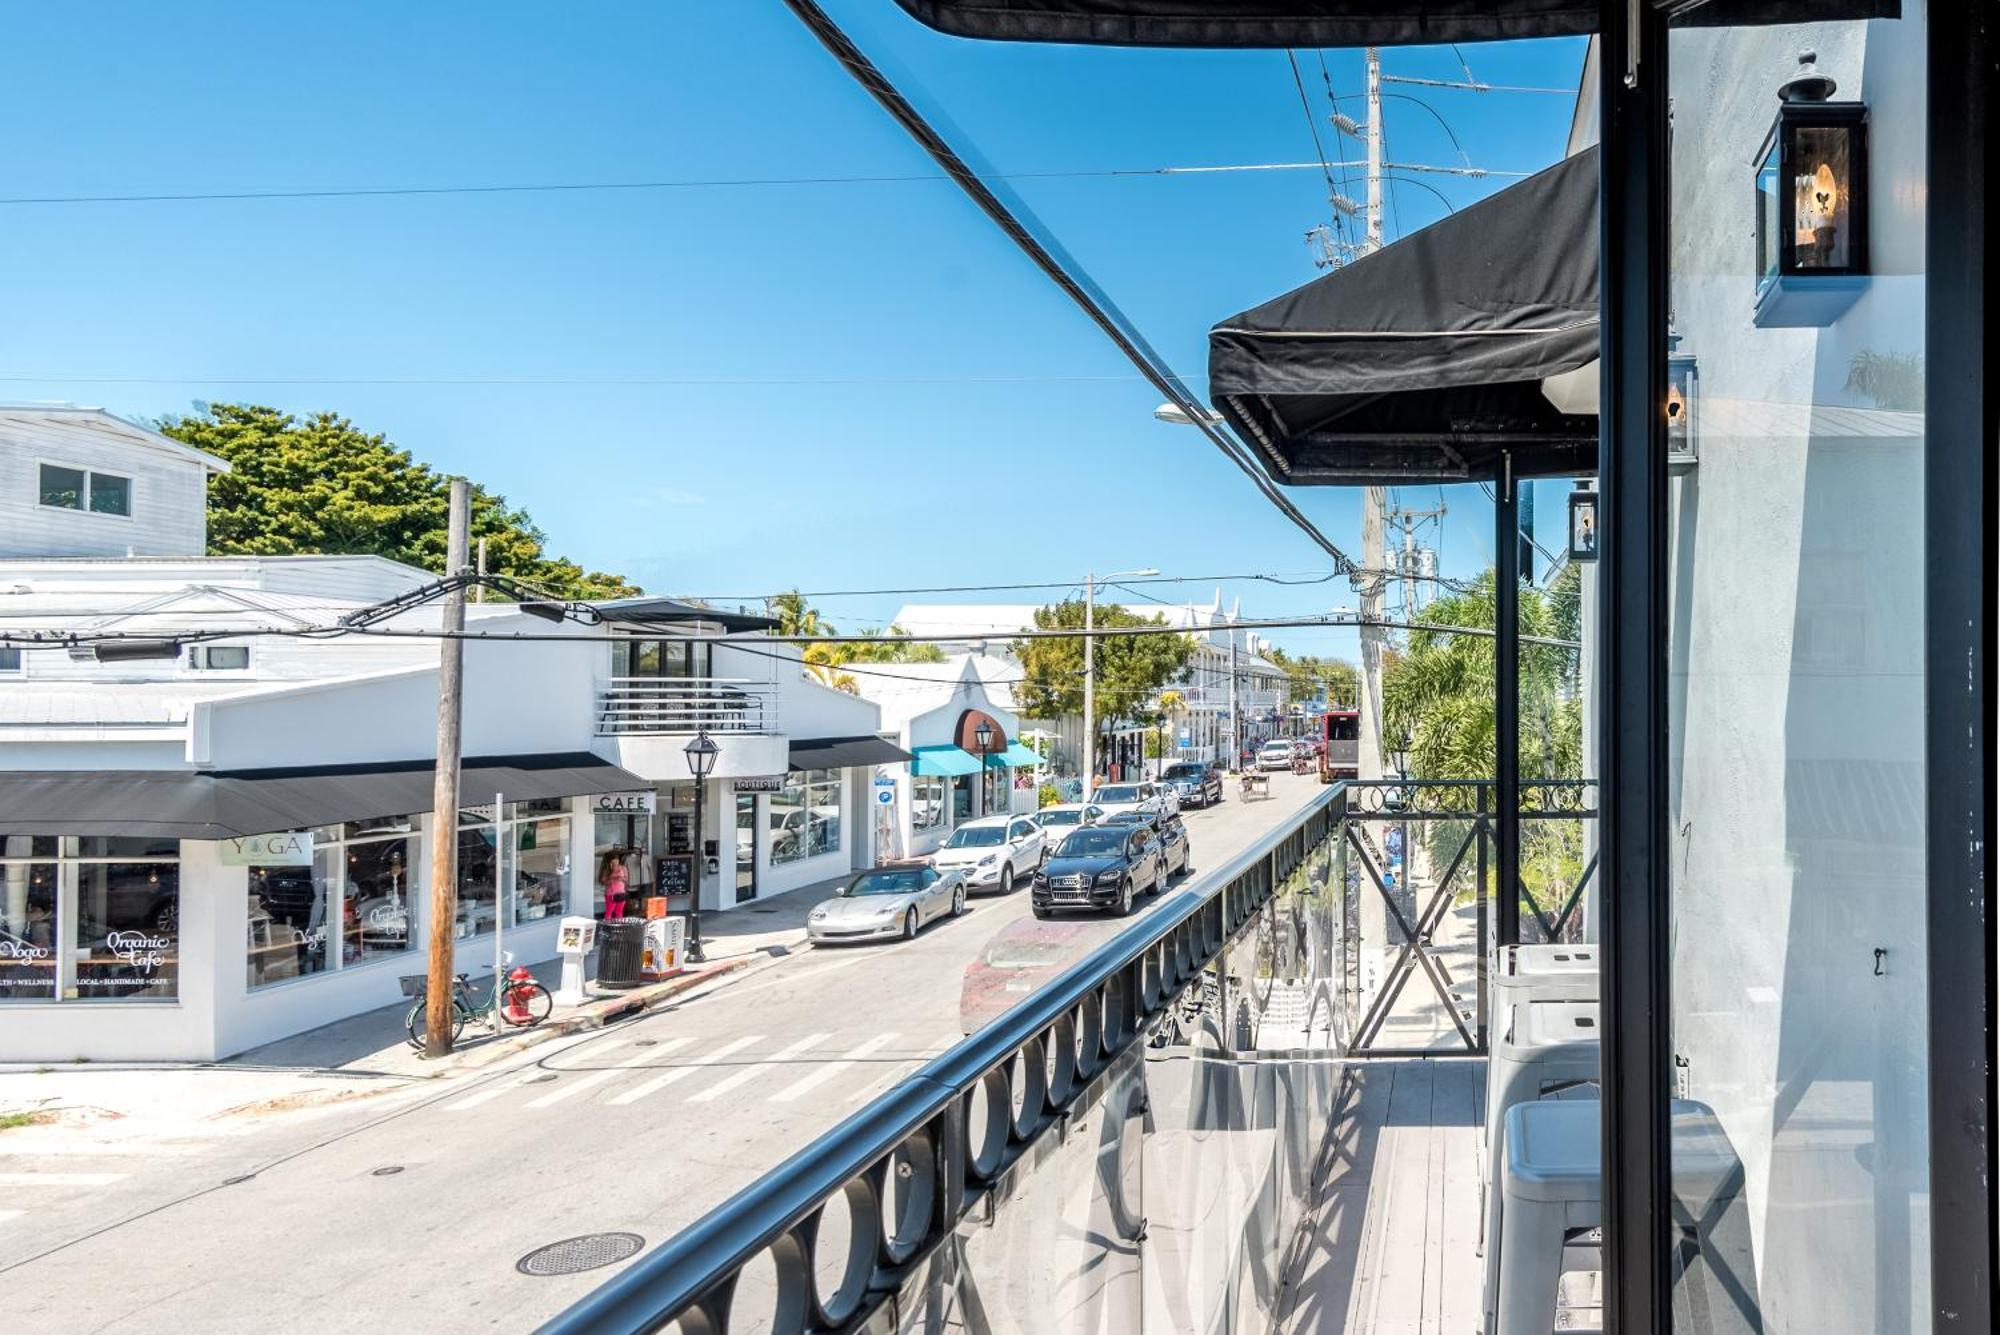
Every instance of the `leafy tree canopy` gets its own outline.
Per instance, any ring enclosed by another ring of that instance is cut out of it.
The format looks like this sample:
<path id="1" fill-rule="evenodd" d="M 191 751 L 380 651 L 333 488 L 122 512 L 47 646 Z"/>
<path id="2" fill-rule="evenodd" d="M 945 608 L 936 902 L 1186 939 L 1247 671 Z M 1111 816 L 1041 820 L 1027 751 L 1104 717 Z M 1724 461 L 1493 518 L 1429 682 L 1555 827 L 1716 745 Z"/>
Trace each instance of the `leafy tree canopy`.
<path id="1" fill-rule="evenodd" d="M 159 422 L 160 432 L 230 461 L 233 472 L 209 479 L 208 544 L 213 555 L 372 554 L 442 573 L 447 555 L 449 480 L 379 434 L 368 434 L 337 413 L 323 412 L 300 416 L 250 404 L 207 404 L 193 414 Z M 545 551 L 546 536 L 523 509 L 511 508 L 504 497 L 473 484 L 470 533 L 474 544 L 485 538 L 487 571 L 528 581 L 565 597 L 610 598 L 642 592 L 620 576 L 590 571 Z"/>
<path id="2" fill-rule="evenodd" d="M 1124 716 L 1144 723 L 1157 694 L 1184 671 L 1196 652 L 1195 642 L 1188 636 L 1173 633 L 1099 638 L 1095 652 L 1097 712 L 1101 721 Z M 1043 638 L 1015 641 L 1012 650 L 1023 666 L 1023 679 L 1016 693 L 1022 713 L 1033 718 L 1053 718 L 1082 712 L 1084 700 L 1084 646 L 1081 638 Z M 1079 598 L 1036 609 L 1036 629 L 1082 629 L 1085 621 L 1085 605 Z M 1117 606 L 1098 606 L 1094 620 L 1098 628 L 1111 628 L 1166 625 L 1162 616 L 1144 617 Z"/>
<path id="3" fill-rule="evenodd" d="M 1306 655 L 1294 656 L 1275 646 L 1267 650 L 1265 656 L 1285 671 L 1291 683 L 1290 697 L 1296 701 L 1317 699 L 1324 693 L 1331 703 L 1351 705 L 1359 701 L 1359 673 L 1356 664 L 1343 659 Z"/>
<path id="4" fill-rule="evenodd" d="M 858 695 L 858 683 L 853 674 L 838 670 L 849 663 L 934 663 L 946 661 L 946 654 L 936 645 L 916 642 L 841 643 L 803 646 L 802 656 L 809 675 L 823 684 Z M 839 629 L 823 617 L 798 590 L 783 592 L 767 600 L 767 614 L 780 621 L 779 634 L 790 637 L 835 636 Z M 898 625 L 891 625 L 887 634 L 908 640 L 908 632 Z M 877 635 L 883 632 L 871 627 L 858 632 L 863 635 Z"/>

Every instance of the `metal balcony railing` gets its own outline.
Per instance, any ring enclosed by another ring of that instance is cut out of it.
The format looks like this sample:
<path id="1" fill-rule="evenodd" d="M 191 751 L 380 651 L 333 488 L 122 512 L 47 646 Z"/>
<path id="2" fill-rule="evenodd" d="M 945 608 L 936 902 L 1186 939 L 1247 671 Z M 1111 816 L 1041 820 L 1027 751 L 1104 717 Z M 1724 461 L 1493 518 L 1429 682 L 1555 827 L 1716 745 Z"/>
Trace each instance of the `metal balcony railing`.
<path id="1" fill-rule="evenodd" d="M 704 677 L 674 678 L 646 677 L 616 677 L 608 679 L 598 695 L 597 730 L 598 736 L 693 733 L 705 728 L 711 733 L 770 734 L 777 728 L 774 685 L 768 681 Z"/>
<path id="2" fill-rule="evenodd" d="M 1358 985 L 1373 920 L 1401 924 L 1403 943 L 1430 961 L 1380 972 L 1379 990 L 1435 965 L 1436 910 L 1404 911 L 1398 874 L 1478 918 L 1470 955 L 1484 959 L 1484 880 L 1453 890 L 1471 847 L 1485 849 L 1490 784 L 1389 783 L 1332 785 L 1282 827 L 1179 892 L 994 1021 L 912 1075 L 543 1327 L 558 1335 L 667 1331 L 696 1335 L 751 1329 L 782 1335 L 930 1330 L 1231 1332 L 1270 1329 L 1307 1251 L 1308 1205 L 1340 1156 L 1335 1127 L 1354 1094 L 1342 1065 L 1373 1056 L 1358 1028 L 1378 1000 Z M 1589 819 L 1583 785 L 1524 784 L 1524 816 L 1551 821 Z M 1383 852 L 1385 824 L 1406 830 L 1427 819 L 1438 823 L 1432 837 L 1400 836 L 1398 857 Z M 1441 879 L 1428 874 L 1442 852 L 1452 867 Z"/>

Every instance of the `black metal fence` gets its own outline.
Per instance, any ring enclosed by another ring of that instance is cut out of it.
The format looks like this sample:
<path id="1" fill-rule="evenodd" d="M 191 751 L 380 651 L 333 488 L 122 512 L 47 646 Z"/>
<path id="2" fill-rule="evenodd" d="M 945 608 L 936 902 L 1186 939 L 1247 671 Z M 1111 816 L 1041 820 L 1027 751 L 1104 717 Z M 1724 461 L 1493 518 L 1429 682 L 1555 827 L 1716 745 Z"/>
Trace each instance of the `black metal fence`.
<path id="1" fill-rule="evenodd" d="M 1223 1332 L 1269 1325 L 1284 1304 L 1286 1268 L 1349 1087 L 1343 1069 L 1375 1052 L 1359 1026 L 1372 1018 L 1376 1037 L 1396 1033 L 1400 997 L 1376 1005 L 1394 979 L 1437 975 L 1448 998 L 1459 974 L 1441 952 L 1437 884 L 1413 913 L 1397 897 L 1435 856 L 1401 839 L 1401 859 L 1384 855 L 1379 823 L 1460 822 L 1469 834 L 1447 861 L 1483 863 L 1490 785 L 1346 784 L 1326 789 L 1279 831 L 1174 895 L 1093 953 L 550 1322 L 546 1332 L 880 1332 L 1096 1329 Z M 1377 948 L 1360 936 L 1370 895 L 1385 906 L 1381 956 L 1394 964 L 1364 990 L 1358 962 Z M 1483 1023 L 1450 1025 L 1431 1015 L 1432 1027 L 1483 1051 Z M 1584 804 L 1551 793 L 1528 799 L 1574 820 Z M 1484 893 L 1470 896 L 1484 940 Z M 1439 884 L 1473 879 L 1456 869 Z"/>

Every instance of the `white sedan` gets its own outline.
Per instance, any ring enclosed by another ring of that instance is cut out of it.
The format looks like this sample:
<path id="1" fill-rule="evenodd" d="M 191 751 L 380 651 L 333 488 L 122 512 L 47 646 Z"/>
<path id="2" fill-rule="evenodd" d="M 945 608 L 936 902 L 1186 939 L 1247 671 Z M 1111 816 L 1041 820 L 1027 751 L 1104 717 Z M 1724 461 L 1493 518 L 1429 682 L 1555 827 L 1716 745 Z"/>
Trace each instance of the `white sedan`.
<path id="1" fill-rule="evenodd" d="M 1171 790 L 1150 781 L 1135 781 L 1100 785 L 1094 790 L 1090 800 L 1108 816 L 1123 811 L 1135 811 L 1156 814 L 1179 812 L 1179 799 Z"/>
<path id="2" fill-rule="evenodd" d="M 816 944 L 888 939 L 913 939 L 924 925 L 939 918 L 960 916 L 965 910 L 965 885 L 961 872 L 942 872 L 926 866 L 877 867 L 859 873 L 832 898 L 819 903 L 808 913 L 808 940 Z"/>

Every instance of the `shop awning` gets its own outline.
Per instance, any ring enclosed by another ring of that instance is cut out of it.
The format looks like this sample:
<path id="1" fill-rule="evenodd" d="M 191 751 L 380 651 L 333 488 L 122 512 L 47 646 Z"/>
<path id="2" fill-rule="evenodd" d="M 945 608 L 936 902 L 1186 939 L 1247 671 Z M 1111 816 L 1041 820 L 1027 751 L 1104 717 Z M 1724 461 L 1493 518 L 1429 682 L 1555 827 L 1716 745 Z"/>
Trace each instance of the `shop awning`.
<path id="1" fill-rule="evenodd" d="M 789 768 L 793 771 L 855 767 L 902 763 L 911 759 L 911 753 L 876 736 L 859 736 L 794 740 L 789 746 Z"/>
<path id="2" fill-rule="evenodd" d="M 1597 30 L 1601 5 L 1595 0 L 1262 0 L 1250 5 L 1241 0 L 898 0 L 902 7 L 922 23 L 955 36 L 1004 40 L 1108 45 L 1255 48 L 1432 44 L 1591 34 Z M 1731 26 L 1897 16 L 1899 0 L 1713 0 L 1691 5 L 1684 0 L 1651 0 L 1657 8 L 1675 10 L 1675 23 L 1693 26 Z"/>
<path id="3" fill-rule="evenodd" d="M 1284 483 L 1342 485 L 1483 480 L 1497 475 L 1501 453 L 1511 453 L 1518 475 L 1590 473 L 1596 468 L 1597 417 L 1560 411 L 1543 391 L 1544 379 L 1581 368 L 1598 358 L 1598 151 L 1593 147 L 1273 301 L 1218 323 L 1210 334 L 1210 391 L 1215 406 L 1256 449 L 1274 479 Z"/>
<path id="4" fill-rule="evenodd" d="M 1010 744 L 1006 750 L 986 757 L 986 763 L 989 768 L 1014 768 L 1035 766 L 1041 763 L 1041 757 L 1037 752 L 1017 741 Z"/>
<path id="5" fill-rule="evenodd" d="M 0 834 L 120 835 L 194 839 L 221 839 L 429 811 L 433 802 L 434 765 L 426 761 L 209 773 L 185 771 L 0 771 Z M 588 752 L 465 759 L 461 768 L 461 803 L 470 806 L 487 803 L 498 793 L 510 802 L 650 788 L 645 780 Z"/>
<path id="6" fill-rule="evenodd" d="M 979 761 L 971 754 L 955 746 L 915 747 L 910 764 L 911 774 L 937 776 L 959 776 L 977 773 L 980 768 Z"/>

